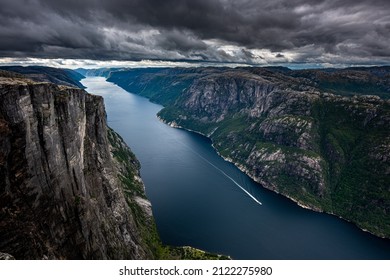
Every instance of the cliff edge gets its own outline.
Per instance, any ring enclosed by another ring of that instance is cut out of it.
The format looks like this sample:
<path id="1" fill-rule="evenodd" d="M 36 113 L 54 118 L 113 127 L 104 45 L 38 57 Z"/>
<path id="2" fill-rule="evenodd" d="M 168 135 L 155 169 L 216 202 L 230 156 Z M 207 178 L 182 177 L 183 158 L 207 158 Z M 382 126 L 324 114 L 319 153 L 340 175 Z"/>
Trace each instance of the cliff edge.
<path id="1" fill-rule="evenodd" d="M 35 82 L 19 77 L 3 75 L 0 80 L 0 252 L 7 253 L 18 259 L 146 259 L 155 257 L 140 227 L 153 226 L 150 205 L 143 194 L 143 185 L 138 173 L 139 165 L 134 157 L 125 164 L 112 154 L 120 148 L 122 156 L 129 157 L 130 153 L 127 147 L 116 133 L 107 128 L 105 111 L 102 97 L 92 95 L 80 89 L 48 83 Z M 151 221 L 145 221 L 149 217 Z"/>

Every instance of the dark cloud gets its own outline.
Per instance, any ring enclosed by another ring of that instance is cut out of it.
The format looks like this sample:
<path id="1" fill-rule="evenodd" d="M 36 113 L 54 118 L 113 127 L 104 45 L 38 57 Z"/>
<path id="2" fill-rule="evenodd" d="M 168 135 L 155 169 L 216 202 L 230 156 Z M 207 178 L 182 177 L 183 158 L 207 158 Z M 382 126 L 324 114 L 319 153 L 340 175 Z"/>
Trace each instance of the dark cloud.
<path id="1" fill-rule="evenodd" d="M 207 49 L 207 45 L 192 34 L 188 32 L 181 32 L 177 30 L 168 30 L 163 33 L 157 37 L 158 45 L 164 49 L 176 51 L 183 53 L 194 51 L 201 51 Z"/>
<path id="2" fill-rule="evenodd" d="M 328 0 L 324 1 L 296 0 L 163 0 L 45 0 L 0 0 L 0 57 L 70 58 L 108 60 L 133 60 L 150 59 L 223 61 L 253 63 L 293 62 L 324 63 L 390 63 L 390 0 Z"/>

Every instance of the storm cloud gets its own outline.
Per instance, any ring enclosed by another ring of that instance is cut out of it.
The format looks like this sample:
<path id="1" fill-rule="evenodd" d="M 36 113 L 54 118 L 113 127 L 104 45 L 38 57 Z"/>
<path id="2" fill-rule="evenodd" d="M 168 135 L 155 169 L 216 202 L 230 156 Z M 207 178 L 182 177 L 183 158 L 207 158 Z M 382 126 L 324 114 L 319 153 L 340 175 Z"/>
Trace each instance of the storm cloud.
<path id="1" fill-rule="evenodd" d="M 388 64 L 390 60 L 390 0 L 329 0 L 325 1 L 291 0 L 176 0 L 82 0 L 18 0 L 0 0 L 0 57 L 20 58 L 27 57 L 38 58 L 112 60 L 144 60 L 202 61 L 262 64 L 285 63 L 349 64 Z"/>

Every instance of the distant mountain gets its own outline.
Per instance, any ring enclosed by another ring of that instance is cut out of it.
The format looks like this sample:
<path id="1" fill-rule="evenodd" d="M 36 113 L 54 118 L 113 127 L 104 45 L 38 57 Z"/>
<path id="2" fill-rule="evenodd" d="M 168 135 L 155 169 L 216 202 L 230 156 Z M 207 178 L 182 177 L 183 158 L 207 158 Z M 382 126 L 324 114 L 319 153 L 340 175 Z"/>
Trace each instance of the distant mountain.
<path id="1" fill-rule="evenodd" d="M 386 99 L 390 99 L 390 67 L 384 66 L 385 67 L 355 68 L 322 70 L 308 70 L 292 71 L 290 72 L 291 76 L 309 79 L 310 81 L 314 82 L 315 87 L 322 91 L 340 95 L 350 96 L 355 95 L 376 95 Z"/>
<path id="2" fill-rule="evenodd" d="M 75 71 L 80 74 L 86 77 L 94 76 L 98 76 L 105 77 L 107 78 L 112 71 L 119 71 L 123 68 L 107 68 L 89 69 L 79 68 L 74 70 Z"/>
<path id="3" fill-rule="evenodd" d="M 116 83 L 127 91 L 136 93 L 149 98 L 151 101 L 159 103 L 163 105 L 167 105 L 175 101 L 191 84 L 194 80 L 209 75 L 223 72 L 230 68 L 222 68 L 201 67 L 197 68 L 148 68 L 126 69 L 122 69 L 119 71 L 111 71 L 107 80 Z"/>
<path id="4" fill-rule="evenodd" d="M 148 97 L 153 101 L 163 104 L 165 108 L 158 114 L 160 118 L 171 125 L 193 130 L 208 136 L 219 153 L 265 187 L 287 196 L 302 206 L 340 216 L 377 235 L 390 238 L 390 99 L 390 67 L 382 67 L 338 69 L 294 70 L 279 67 L 249 68 L 201 68 L 135 69 L 112 72 L 108 79 L 129 91 Z"/>
<path id="5" fill-rule="evenodd" d="M 78 72 L 68 69 L 62 69 L 49 67 L 39 66 L 29 66 L 25 67 L 21 66 L 0 66 L 0 69 L 7 71 L 15 72 L 23 75 L 34 81 L 43 82 L 49 82 L 61 85 L 72 86 L 72 87 L 85 88 L 79 81 L 85 77 Z"/>

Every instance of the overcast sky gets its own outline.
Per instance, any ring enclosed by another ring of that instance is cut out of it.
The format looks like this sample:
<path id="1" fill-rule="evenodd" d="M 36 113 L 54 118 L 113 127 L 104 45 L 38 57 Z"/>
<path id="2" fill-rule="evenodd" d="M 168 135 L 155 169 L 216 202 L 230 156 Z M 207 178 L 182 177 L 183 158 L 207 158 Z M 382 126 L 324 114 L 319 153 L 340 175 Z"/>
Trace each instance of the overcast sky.
<path id="1" fill-rule="evenodd" d="M 335 65 L 377 65 L 390 64 L 390 0 L 328 0 L 324 1 L 292 0 L 0 0 L 0 64 L 33 63 L 49 62 L 60 65 L 81 65 L 115 61 L 118 65 L 130 60 L 174 61 L 178 64 L 196 61 L 269 65 L 290 65 L 297 64 L 330 66 Z"/>

